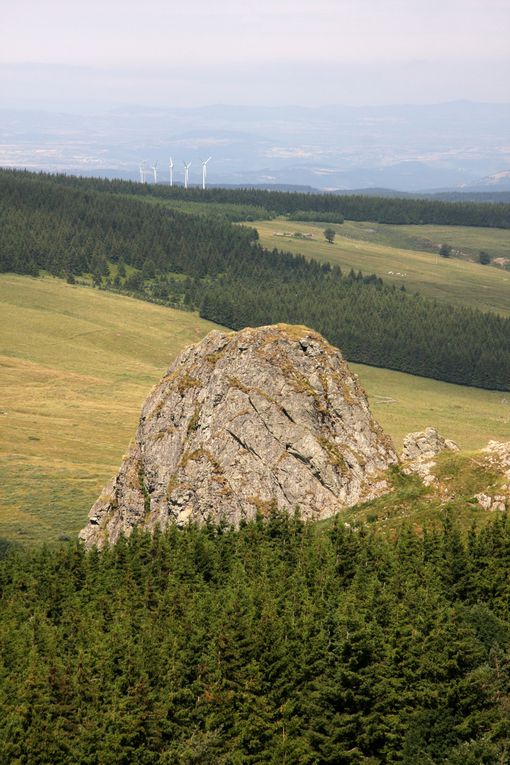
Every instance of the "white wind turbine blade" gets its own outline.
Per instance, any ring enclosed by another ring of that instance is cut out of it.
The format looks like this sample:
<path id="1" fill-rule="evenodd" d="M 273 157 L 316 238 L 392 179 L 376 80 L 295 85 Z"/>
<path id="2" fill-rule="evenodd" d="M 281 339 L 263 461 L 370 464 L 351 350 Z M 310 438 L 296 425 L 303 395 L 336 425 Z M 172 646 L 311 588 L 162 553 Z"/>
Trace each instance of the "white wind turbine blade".
<path id="1" fill-rule="evenodd" d="M 207 167 L 207 163 L 211 160 L 212 157 L 209 157 L 209 158 L 203 161 L 202 162 L 202 189 L 205 190 L 206 186 Z"/>

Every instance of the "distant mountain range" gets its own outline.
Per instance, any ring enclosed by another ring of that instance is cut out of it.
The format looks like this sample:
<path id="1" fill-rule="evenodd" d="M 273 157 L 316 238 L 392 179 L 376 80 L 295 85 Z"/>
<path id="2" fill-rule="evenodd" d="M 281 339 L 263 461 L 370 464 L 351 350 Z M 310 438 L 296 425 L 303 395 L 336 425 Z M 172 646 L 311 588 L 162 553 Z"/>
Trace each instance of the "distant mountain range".
<path id="1" fill-rule="evenodd" d="M 470 188 L 466 188 L 466 190 L 475 190 L 488 191 L 492 190 L 501 191 L 506 190 L 510 191 L 510 170 L 505 170 L 485 177 L 479 180 L 475 185 Z"/>
<path id="2" fill-rule="evenodd" d="M 432 198 L 441 201 L 469 201 L 487 203 L 510 203 L 510 191 L 481 191 L 473 189 L 432 191 L 428 192 L 411 192 L 394 189 L 376 187 L 347 189 L 343 190 L 325 190 L 309 186 L 285 184 L 211 184 L 211 186 L 222 188 L 251 188 L 287 192 L 332 194 L 342 196 L 354 195 L 395 198 Z"/>
<path id="3" fill-rule="evenodd" d="M 158 182 L 168 182 L 168 157 L 175 159 L 174 178 L 182 181 L 183 161 L 191 161 L 190 182 L 198 183 L 201 176 L 200 160 L 213 155 L 207 171 L 210 182 L 219 185 L 260 185 L 266 187 L 305 187 L 327 191 L 394 189 L 404 192 L 481 192 L 510 191 L 510 104 L 486 104 L 462 101 L 443 104 L 361 107 L 335 105 L 313 108 L 290 106 L 275 107 L 211 106 L 192 109 L 151 109 L 132 105 L 94 116 L 30 111 L 0 110 L 0 165 L 114 177 L 138 179 L 140 162 L 158 163 Z"/>

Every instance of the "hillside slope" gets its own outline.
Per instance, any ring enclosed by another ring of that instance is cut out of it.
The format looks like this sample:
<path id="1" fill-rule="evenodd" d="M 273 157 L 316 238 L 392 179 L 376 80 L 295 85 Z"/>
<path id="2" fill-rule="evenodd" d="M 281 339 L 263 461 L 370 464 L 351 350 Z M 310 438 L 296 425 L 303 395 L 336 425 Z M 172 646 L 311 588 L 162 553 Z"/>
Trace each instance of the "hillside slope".
<path id="1" fill-rule="evenodd" d="M 62 280 L 0 275 L 0 359 L 2 374 L 0 409 L 0 478 L 2 489 L 0 512 L 0 536 L 29 542 L 54 541 L 61 535 L 74 536 L 86 521 L 87 512 L 104 484 L 115 471 L 134 431 L 141 404 L 166 367 L 183 347 L 200 339 L 216 326 L 191 314 L 100 291 L 67 285 Z M 510 428 L 510 396 L 504 393 L 469 388 L 362 365 L 351 365 L 368 393 L 373 414 L 400 447 L 403 434 L 432 424 L 467 449 L 481 448 L 491 438 L 507 441 Z"/>
<path id="2" fill-rule="evenodd" d="M 259 233 L 261 242 L 267 248 L 276 247 L 339 266 L 347 273 L 351 268 L 367 273 L 375 273 L 388 284 L 403 285 L 410 291 L 448 303 L 466 306 L 484 311 L 493 311 L 505 316 L 510 315 L 510 271 L 486 266 L 458 258 L 442 258 L 430 251 L 431 241 L 438 243 L 444 242 L 459 248 L 473 256 L 481 250 L 488 251 L 494 257 L 510 257 L 510 232 L 506 230 L 481 228 L 425 226 L 396 226 L 348 221 L 340 225 L 321 223 L 307 223 L 282 219 L 258 221 L 255 225 Z M 335 243 L 329 244 L 322 234 L 327 225 L 336 231 Z"/>
<path id="3" fill-rule="evenodd" d="M 2 487 L 2 501 L 0 511 L 0 536 L 28 541 L 55 540 L 61 535 L 74 536 L 82 525 L 91 503 L 106 480 L 117 467 L 134 429 L 140 406 L 152 386 L 169 362 L 184 346 L 201 338 L 215 326 L 191 314 L 100 291 L 70 286 L 59 280 L 1 275 L 0 280 L 0 363 L 2 367 L 2 386 L 0 411 L 0 479 Z"/>
<path id="4" fill-rule="evenodd" d="M 40 178 L 27 173 L 0 173 L 3 243 L 0 255 L 0 271 L 37 276 L 42 271 L 71 280 L 91 273 L 95 284 L 121 288 L 126 292 L 177 307 L 184 305 L 199 311 L 202 318 L 234 329 L 280 323 L 306 324 L 339 348 L 350 361 L 493 390 L 510 390 L 510 318 L 434 301 L 384 283 L 377 275 L 342 274 L 340 269 L 304 257 L 261 247 L 256 230 L 216 219 L 179 213 L 100 191 L 89 191 L 83 179 L 71 179 L 71 186 L 60 177 Z M 124 277 L 121 264 L 138 270 Z M 108 262 L 120 264 L 117 272 L 111 274 Z M 185 283 L 176 283 L 175 275 L 185 275 Z"/>

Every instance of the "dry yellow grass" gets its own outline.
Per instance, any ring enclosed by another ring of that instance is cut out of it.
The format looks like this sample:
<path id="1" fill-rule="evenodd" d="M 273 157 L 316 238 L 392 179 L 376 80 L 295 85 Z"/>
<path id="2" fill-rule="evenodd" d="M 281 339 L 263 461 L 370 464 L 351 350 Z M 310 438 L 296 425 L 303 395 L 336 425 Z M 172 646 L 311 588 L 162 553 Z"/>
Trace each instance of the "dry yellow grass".
<path id="1" fill-rule="evenodd" d="M 183 346 L 200 339 L 215 326 L 193 315 L 90 289 L 71 286 L 57 280 L 1 275 L 0 280 L 0 486 L 0 536 L 31 541 L 54 540 L 63 535 L 74 536 L 85 521 L 88 509 L 103 485 L 115 471 L 134 431 L 140 407 L 148 392 Z"/>

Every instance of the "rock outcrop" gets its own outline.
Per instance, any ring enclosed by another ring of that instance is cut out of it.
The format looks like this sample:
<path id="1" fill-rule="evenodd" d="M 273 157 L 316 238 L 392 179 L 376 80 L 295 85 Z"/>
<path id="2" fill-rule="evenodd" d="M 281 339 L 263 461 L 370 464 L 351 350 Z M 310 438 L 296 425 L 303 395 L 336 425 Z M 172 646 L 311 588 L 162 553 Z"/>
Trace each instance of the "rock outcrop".
<path id="1" fill-rule="evenodd" d="M 383 472 L 398 460 L 391 442 L 371 416 L 366 396 L 340 354 L 319 335 L 303 327 L 277 325 L 231 333 L 211 332 L 202 342 L 183 351 L 144 403 L 135 439 L 116 476 L 99 497 L 80 536 L 88 547 L 116 541 L 121 535 L 129 535 L 135 524 L 150 529 L 170 523 L 224 519 L 234 524 L 276 505 L 292 510 L 298 506 L 303 517 L 326 518 L 341 509 L 378 496 L 388 489 Z"/>
<path id="2" fill-rule="evenodd" d="M 508 482 L 507 488 L 510 490 L 510 441 L 506 442 L 499 442 L 491 439 L 486 447 L 481 451 L 488 456 L 486 458 L 488 466 L 495 467 L 504 473 L 504 475 Z"/>
<path id="3" fill-rule="evenodd" d="M 444 450 L 460 451 L 458 445 L 454 442 L 441 436 L 436 429 L 432 427 L 428 427 L 423 431 L 410 433 L 405 436 L 403 442 L 403 449 L 401 455 L 401 461 L 413 461 L 417 459 L 431 459 Z"/>
<path id="4" fill-rule="evenodd" d="M 474 499 L 476 499 L 478 503 L 484 510 L 493 512 L 498 511 L 503 512 L 507 509 L 509 497 L 503 494 L 499 494 L 491 495 L 484 492 L 479 493 L 474 495 Z"/>
<path id="5" fill-rule="evenodd" d="M 481 452 L 484 458 L 485 467 L 489 470 L 498 472 L 502 474 L 503 480 L 499 487 L 499 491 L 494 492 L 494 486 L 490 493 L 486 492 L 482 492 L 475 495 L 475 497 L 482 508 L 491 512 L 498 511 L 504 512 L 510 508 L 510 442 L 499 442 L 492 439 L 485 448 Z"/>
<path id="6" fill-rule="evenodd" d="M 434 458 L 444 450 L 459 451 L 458 445 L 454 442 L 441 436 L 435 428 L 429 427 L 423 431 L 410 433 L 404 437 L 403 448 L 400 458 L 403 464 L 403 472 L 407 474 L 415 473 L 422 479 L 425 485 L 431 485 L 435 479 L 432 471 L 436 464 Z"/>

